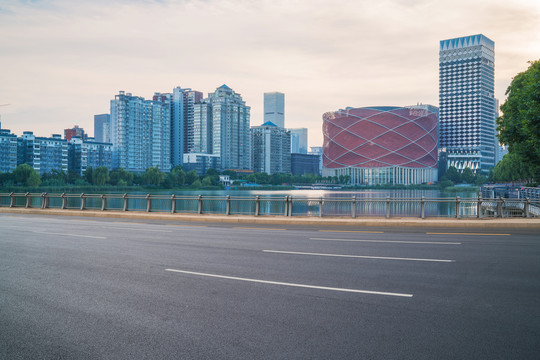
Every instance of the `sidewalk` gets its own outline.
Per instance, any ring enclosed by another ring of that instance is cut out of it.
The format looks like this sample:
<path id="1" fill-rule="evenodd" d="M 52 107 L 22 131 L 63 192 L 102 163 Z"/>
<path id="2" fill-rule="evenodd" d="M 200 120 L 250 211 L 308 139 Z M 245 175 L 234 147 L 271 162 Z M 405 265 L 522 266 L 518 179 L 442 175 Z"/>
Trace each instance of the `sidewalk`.
<path id="1" fill-rule="evenodd" d="M 0 214 L 12 213 L 19 214 L 31 214 L 65 216 L 100 217 L 148 220 L 163 220 L 189 222 L 207 222 L 269 224 L 319 225 L 338 226 L 361 226 L 384 227 L 392 226 L 400 227 L 478 228 L 482 229 L 491 228 L 540 229 L 540 218 L 463 218 L 459 219 L 451 218 L 393 218 L 359 217 L 354 219 L 345 217 L 309 217 L 295 216 L 291 217 L 279 216 L 267 216 L 233 215 L 227 216 L 223 215 L 207 214 L 202 215 L 158 212 L 144 212 L 134 211 L 126 212 L 118 211 L 74 210 L 23 208 L 0 208 Z"/>

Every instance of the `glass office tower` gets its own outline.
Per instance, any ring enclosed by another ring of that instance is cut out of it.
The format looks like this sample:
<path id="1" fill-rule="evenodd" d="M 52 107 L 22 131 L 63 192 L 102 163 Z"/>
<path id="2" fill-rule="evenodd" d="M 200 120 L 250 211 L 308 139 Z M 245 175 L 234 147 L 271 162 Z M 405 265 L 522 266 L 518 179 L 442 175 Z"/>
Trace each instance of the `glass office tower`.
<path id="1" fill-rule="evenodd" d="M 448 159 L 448 166 L 453 166 L 461 171 L 468 167 L 475 171 L 479 170 L 486 172 L 495 165 L 496 101 L 494 94 L 494 41 L 480 34 L 440 41 L 439 76 L 440 134 L 440 148 L 446 151 Z"/>

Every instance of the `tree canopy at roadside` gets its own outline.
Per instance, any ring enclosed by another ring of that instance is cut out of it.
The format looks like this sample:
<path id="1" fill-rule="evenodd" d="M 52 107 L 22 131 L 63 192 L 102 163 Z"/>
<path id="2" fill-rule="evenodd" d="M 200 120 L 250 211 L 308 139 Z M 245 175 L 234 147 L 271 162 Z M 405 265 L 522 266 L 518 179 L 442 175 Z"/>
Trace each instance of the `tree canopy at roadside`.
<path id="1" fill-rule="evenodd" d="M 538 181 L 540 178 L 540 60 L 530 62 L 529 68 L 525 71 L 516 75 L 506 92 L 507 99 L 501 107 L 503 114 L 497 120 L 499 135 L 499 139 L 502 144 L 508 145 L 509 152 L 517 157 L 512 159 L 512 162 L 522 162 L 525 166 L 529 167 L 533 178 Z"/>

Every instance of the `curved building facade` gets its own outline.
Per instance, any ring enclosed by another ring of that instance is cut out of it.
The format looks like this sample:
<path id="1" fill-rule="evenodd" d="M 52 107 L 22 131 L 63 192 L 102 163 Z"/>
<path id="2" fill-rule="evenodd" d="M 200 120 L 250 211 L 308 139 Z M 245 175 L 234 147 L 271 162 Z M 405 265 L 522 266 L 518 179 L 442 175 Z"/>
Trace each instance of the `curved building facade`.
<path id="1" fill-rule="evenodd" d="M 323 176 L 348 176 L 351 184 L 369 185 L 386 184 L 419 184 L 437 181 L 438 123 L 438 108 L 428 105 L 405 107 L 376 107 L 354 108 L 325 113 L 323 117 Z"/>

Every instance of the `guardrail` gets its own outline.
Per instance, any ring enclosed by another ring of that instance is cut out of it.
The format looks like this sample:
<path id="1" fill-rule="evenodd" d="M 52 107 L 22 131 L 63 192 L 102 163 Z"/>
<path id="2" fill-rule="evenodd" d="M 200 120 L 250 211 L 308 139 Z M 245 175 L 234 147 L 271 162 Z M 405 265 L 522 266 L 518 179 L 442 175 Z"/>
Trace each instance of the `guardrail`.
<path id="1" fill-rule="evenodd" d="M 424 198 L 371 198 L 355 197 L 319 198 L 280 196 L 233 197 L 229 195 L 225 196 L 196 196 L 115 194 L 83 194 L 11 193 L 0 193 L 0 207 L 21 208 L 49 208 L 112 211 L 136 211 L 205 214 L 240 215 L 266 216 L 270 215 L 291 216 L 345 216 L 355 218 L 360 216 L 397 217 L 452 217 L 456 218 L 509 217 L 540 217 L 540 200 L 493 198 Z"/>

